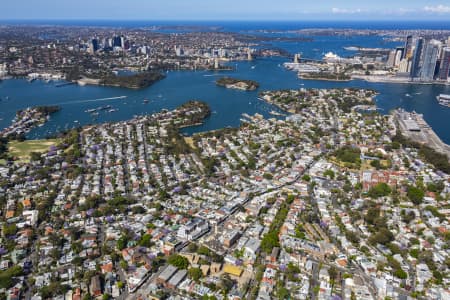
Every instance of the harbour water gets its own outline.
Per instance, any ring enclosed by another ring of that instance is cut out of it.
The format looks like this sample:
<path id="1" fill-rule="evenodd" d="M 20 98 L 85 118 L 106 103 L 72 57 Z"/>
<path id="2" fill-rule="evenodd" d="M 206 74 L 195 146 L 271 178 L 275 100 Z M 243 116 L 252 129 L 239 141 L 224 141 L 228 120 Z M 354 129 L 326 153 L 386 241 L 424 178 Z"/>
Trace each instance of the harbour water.
<path id="1" fill-rule="evenodd" d="M 370 88 L 378 91 L 377 104 L 383 114 L 397 107 L 401 107 L 408 111 L 415 111 L 423 114 L 425 119 L 444 142 L 450 143 L 450 108 L 439 105 L 436 97 L 440 94 L 450 94 L 450 86 L 372 83 L 362 81 L 340 82 L 302 80 L 297 78 L 296 74 L 283 68 L 286 58 L 262 58 L 251 61 L 232 63 L 236 70 L 220 72 L 200 71 L 169 71 L 166 78 L 147 88 L 140 90 L 133 90 L 109 87 L 68 85 L 60 87 L 55 87 L 62 82 L 46 82 L 37 80 L 30 83 L 24 79 L 13 79 L 0 82 L 0 129 L 9 126 L 17 110 L 32 106 L 45 105 L 60 105 L 61 111 L 53 115 L 47 124 L 30 132 L 28 137 L 33 139 L 42 138 L 62 130 L 88 124 L 129 119 L 136 115 L 154 113 L 164 108 L 171 109 L 191 99 L 203 100 L 211 106 L 212 115 L 203 125 L 184 129 L 187 134 L 191 133 L 239 125 L 242 113 L 254 114 L 259 113 L 267 117 L 274 117 L 269 112 L 273 111 L 280 112 L 277 108 L 258 100 L 258 93 L 262 90 L 312 88 L 338 88 L 347 87 Z M 343 55 L 351 55 L 342 47 L 354 46 L 377 47 L 395 47 L 398 43 L 388 42 L 377 36 L 361 37 L 329 37 L 313 37 L 313 42 L 287 43 L 272 43 L 271 46 L 283 48 L 292 53 L 303 53 L 304 57 L 321 58 L 324 52 L 333 51 Z M 216 86 L 215 81 L 218 77 L 226 75 L 238 78 L 254 80 L 260 83 L 260 88 L 256 91 L 237 91 Z M 114 110 L 102 110 L 95 115 L 86 112 L 109 104 Z"/>

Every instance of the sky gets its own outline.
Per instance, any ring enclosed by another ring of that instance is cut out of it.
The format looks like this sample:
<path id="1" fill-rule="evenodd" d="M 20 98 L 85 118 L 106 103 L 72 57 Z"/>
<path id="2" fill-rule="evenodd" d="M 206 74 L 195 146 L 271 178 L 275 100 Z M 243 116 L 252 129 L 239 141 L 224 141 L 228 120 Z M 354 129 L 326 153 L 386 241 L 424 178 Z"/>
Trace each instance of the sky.
<path id="1" fill-rule="evenodd" d="M 450 0 L 315 0 L 183 0 L 0 0 L 0 20 L 48 20 L 53 19 L 57 20 L 66 19 L 79 20 L 83 19 L 92 20 L 233 20 L 288 20 L 292 21 L 309 20 L 434 20 L 450 20 Z"/>

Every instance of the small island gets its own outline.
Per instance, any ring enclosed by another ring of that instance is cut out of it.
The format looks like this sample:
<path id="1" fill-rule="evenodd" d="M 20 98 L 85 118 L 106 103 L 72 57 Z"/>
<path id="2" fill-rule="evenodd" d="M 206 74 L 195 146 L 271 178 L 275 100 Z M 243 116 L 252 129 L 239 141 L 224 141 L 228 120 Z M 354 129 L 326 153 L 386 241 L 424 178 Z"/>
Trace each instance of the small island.
<path id="1" fill-rule="evenodd" d="M 216 85 L 232 89 L 236 89 L 240 90 L 251 91 L 255 90 L 259 87 L 259 83 L 255 81 L 249 80 L 244 80 L 228 77 L 224 77 L 219 79 L 216 81 Z"/>

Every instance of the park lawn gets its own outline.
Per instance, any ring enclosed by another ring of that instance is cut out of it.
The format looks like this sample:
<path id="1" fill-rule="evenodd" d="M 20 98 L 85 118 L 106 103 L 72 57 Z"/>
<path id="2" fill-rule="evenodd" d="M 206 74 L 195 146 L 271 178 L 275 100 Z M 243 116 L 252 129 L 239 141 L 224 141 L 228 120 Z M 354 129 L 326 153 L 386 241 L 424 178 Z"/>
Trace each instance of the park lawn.
<path id="1" fill-rule="evenodd" d="M 12 141 L 8 143 L 8 151 L 11 156 L 17 158 L 21 161 L 30 161 L 30 153 L 35 152 L 43 153 L 49 150 L 50 147 L 59 144 L 61 140 L 59 139 L 49 139 L 47 140 L 31 140 L 20 142 L 16 141 Z"/>
<path id="2" fill-rule="evenodd" d="M 7 164 L 7 161 L 4 159 L 0 159 L 0 165 L 4 165 L 3 166 Z"/>

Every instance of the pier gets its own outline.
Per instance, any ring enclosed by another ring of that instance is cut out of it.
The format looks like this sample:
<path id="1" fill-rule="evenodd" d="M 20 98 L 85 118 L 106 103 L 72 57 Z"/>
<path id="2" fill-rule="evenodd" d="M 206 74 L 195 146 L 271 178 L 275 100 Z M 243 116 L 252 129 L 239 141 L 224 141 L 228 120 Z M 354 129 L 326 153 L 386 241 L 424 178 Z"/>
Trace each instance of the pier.
<path id="1" fill-rule="evenodd" d="M 450 161 L 450 146 L 444 143 L 436 134 L 433 130 L 423 118 L 423 116 L 414 112 L 410 113 L 402 109 L 397 109 L 394 113 L 394 119 L 398 122 L 401 133 L 405 136 L 413 141 L 421 144 L 426 145 L 438 152 L 447 155 Z"/>

